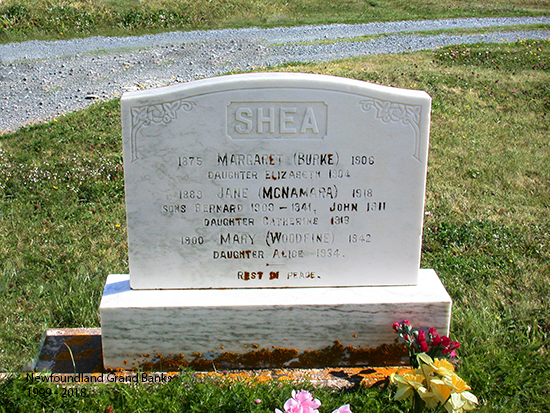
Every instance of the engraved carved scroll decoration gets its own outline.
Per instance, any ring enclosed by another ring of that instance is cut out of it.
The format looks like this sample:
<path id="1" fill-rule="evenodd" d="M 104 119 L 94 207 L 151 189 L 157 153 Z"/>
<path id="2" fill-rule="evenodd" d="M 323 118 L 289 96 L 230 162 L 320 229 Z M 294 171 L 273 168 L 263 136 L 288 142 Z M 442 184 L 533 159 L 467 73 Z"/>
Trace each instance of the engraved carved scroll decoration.
<path id="1" fill-rule="evenodd" d="M 188 112 L 197 106 L 195 102 L 180 99 L 174 101 L 152 105 L 140 106 L 131 108 L 131 122 L 132 126 L 131 133 L 131 144 L 132 162 L 138 159 L 137 138 L 138 132 L 143 128 L 153 124 L 157 125 L 162 124 L 167 125 L 173 120 L 177 118 L 179 109 Z"/>
<path id="2" fill-rule="evenodd" d="M 383 123 L 394 122 L 401 123 L 404 125 L 408 125 L 414 130 L 415 142 L 413 157 L 419 161 L 420 161 L 420 126 L 421 106 L 417 105 L 409 105 L 371 98 L 369 99 L 360 101 L 361 109 L 366 112 L 370 111 L 373 108 L 376 112 L 376 119 L 380 119 Z"/>

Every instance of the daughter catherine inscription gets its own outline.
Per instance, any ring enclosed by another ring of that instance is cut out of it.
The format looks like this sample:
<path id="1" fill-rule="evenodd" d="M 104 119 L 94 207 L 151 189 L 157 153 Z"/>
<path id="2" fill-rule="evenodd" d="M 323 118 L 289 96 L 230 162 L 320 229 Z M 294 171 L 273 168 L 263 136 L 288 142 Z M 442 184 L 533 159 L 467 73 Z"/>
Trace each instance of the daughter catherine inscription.
<path id="1" fill-rule="evenodd" d="M 394 89 L 357 81 L 318 75 L 292 74 L 252 74 L 215 78 L 151 91 L 125 93 L 122 104 L 131 288 L 218 288 L 395 285 L 416 284 L 419 266 L 429 124 L 430 98 L 423 92 Z"/>

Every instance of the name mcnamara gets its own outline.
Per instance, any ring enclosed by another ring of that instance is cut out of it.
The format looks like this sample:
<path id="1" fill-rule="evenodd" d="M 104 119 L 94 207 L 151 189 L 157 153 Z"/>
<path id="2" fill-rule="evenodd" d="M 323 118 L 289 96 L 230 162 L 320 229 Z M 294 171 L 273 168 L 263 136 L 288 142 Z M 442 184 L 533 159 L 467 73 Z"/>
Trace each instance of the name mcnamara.
<path id="1" fill-rule="evenodd" d="M 338 190 L 335 184 L 331 186 L 315 186 L 305 187 L 283 186 L 276 186 L 260 187 L 259 196 L 262 199 L 289 199 L 312 198 L 326 198 L 335 199 L 337 196 Z"/>

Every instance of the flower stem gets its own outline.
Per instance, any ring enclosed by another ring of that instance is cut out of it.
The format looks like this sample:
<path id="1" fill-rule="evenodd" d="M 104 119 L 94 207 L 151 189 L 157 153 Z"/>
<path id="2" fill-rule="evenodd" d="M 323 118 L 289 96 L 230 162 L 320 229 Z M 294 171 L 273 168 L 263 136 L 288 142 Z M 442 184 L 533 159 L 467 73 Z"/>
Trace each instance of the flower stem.
<path id="1" fill-rule="evenodd" d="M 425 407 L 425 403 L 417 392 L 415 391 L 414 393 L 412 413 L 421 413 L 423 412 Z"/>
<path id="2" fill-rule="evenodd" d="M 435 413 L 439 413 L 451 398 L 451 396 L 449 396 L 445 402 L 441 404 L 439 404 L 437 410 L 436 409 Z"/>

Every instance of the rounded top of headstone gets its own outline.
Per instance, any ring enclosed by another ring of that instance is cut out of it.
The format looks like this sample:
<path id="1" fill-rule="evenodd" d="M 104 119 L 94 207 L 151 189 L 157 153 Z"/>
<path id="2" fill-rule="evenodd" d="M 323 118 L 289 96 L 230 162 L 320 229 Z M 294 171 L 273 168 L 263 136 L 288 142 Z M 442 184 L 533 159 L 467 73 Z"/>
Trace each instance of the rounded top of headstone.
<path id="1" fill-rule="evenodd" d="M 289 87 L 296 88 L 335 91 L 363 94 L 367 92 L 372 95 L 383 95 L 385 99 L 395 96 L 402 100 L 413 99 L 418 104 L 424 99 L 428 105 L 432 99 L 426 92 L 380 85 L 359 80 L 328 75 L 304 73 L 293 73 L 266 72 L 262 73 L 254 73 L 227 75 L 199 80 L 153 89 L 141 91 L 133 91 L 124 93 L 122 101 L 162 96 L 162 99 L 183 93 L 187 96 L 193 96 L 237 89 L 241 90 L 262 88 L 267 89 L 279 89 Z"/>

